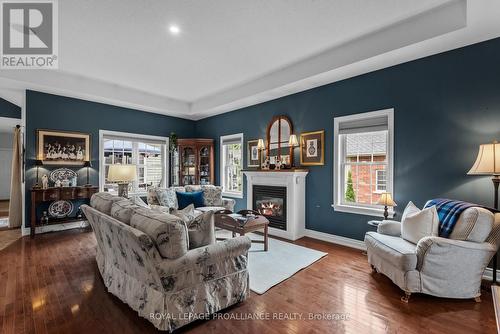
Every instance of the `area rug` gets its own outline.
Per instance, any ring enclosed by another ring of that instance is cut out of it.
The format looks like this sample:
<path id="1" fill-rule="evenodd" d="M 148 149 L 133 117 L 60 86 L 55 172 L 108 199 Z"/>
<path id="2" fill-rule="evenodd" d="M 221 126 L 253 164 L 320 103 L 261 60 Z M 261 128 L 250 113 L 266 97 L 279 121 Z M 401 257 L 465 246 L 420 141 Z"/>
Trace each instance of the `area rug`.
<path id="1" fill-rule="evenodd" d="M 291 277 L 300 270 L 309 266 L 323 257 L 327 255 L 327 253 L 322 252 L 275 239 L 269 237 L 269 250 L 265 253 L 263 244 L 257 243 L 253 243 L 249 252 L 248 267 L 250 278 L 250 289 L 258 294 L 263 294 L 274 286 Z M 227 231 L 217 231 L 217 238 L 226 238 L 231 237 L 231 233 Z M 262 240 L 264 236 L 251 233 L 247 235 L 254 240 Z"/>

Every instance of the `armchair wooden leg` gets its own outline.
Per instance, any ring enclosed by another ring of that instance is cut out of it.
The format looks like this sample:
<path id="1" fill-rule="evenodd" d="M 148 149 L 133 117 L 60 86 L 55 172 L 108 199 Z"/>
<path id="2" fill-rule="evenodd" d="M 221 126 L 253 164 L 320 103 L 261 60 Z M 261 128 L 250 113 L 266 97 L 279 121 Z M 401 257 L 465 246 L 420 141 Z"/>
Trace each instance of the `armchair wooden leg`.
<path id="1" fill-rule="evenodd" d="M 410 292 L 406 292 L 405 290 L 405 295 L 401 297 L 401 301 L 405 303 L 408 303 L 409 301 L 409 297 L 410 299 L 411 294 Z"/>
<path id="2" fill-rule="evenodd" d="M 479 296 L 475 297 L 474 299 L 476 303 L 480 303 L 481 301 L 481 297 Z"/>

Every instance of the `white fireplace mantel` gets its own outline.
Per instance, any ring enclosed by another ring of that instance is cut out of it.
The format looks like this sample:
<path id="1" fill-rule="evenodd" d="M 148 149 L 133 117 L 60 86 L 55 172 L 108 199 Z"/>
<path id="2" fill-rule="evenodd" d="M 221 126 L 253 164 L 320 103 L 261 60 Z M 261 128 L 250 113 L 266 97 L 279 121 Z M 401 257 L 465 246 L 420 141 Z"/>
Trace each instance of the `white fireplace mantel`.
<path id="1" fill-rule="evenodd" d="M 304 236 L 305 230 L 305 204 L 306 178 L 308 171 L 303 169 L 299 170 L 274 171 L 242 171 L 247 179 L 246 187 L 247 201 L 247 208 L 253 209 L 253 185 L 279 186 L 287 188 L 287 201 L 286 205 L 287 215 L 287 229 L 283 230 L 269 227 L 269 234 L 284 238 L 291 240 L 296 240 Z"/>

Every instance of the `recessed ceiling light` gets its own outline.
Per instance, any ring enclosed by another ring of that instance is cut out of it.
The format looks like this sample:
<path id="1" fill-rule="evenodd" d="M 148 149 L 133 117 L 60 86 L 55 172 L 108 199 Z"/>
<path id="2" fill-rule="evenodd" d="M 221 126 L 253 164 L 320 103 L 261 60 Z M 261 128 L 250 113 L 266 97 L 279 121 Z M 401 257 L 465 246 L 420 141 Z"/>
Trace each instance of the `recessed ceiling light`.
<path id="1" fill-rule="evenodd" d="M 178 35 L 180 33 L 180 29 L 179 26 L 175 25 L 176 24 L 171 24 L 169 27 L 169 32 L 173 35 Z"/>

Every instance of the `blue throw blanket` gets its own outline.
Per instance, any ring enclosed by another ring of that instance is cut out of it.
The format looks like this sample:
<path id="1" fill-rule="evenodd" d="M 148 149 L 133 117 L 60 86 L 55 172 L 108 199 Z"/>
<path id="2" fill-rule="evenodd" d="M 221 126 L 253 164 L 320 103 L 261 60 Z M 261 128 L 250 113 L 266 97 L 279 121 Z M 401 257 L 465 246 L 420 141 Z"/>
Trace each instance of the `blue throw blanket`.
<path id="1" fill-rule="evenodd" d="M 460 214 L 468 208 L 478 206 L 478 205 L 466 202 L 455 200 L 445 199 L 439 198 L 431 200 L 427 203 L 425 207 L 430 207 L 435 206 L 438 214 L 440 224 L 439 227 L 439 236 L 443 237 L 448 238 L 452 232 L 454 227 L 460 216 Z"/>

